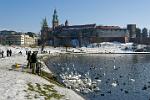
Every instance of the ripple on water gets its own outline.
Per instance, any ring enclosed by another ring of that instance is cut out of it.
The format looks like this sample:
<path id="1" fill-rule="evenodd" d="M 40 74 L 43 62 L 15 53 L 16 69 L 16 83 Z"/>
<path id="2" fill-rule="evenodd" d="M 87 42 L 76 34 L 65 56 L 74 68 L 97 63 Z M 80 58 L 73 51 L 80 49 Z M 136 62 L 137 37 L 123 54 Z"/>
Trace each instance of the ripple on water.
<path id="1" fill-rule="evenodd" d="M 67 75 L 71 78 L 75 75 L 81 75 L 80 78 L 82 80 L 88 78 L 86 77 L 90 78 L 88 80 L 80 81 L 80 85 L 74 89 L 78 92 L 84 91 L 87 93 L 83 94 L 83 95 L 88 98 L 93 98 L 90 100 L 100 100 L 98 99 L 107 100 L 112 100 L 111 98 L 115 100 L 120 100 L 121 97 L 125 100 L 128 98 L 127 100 L 138 100 L 136 99 L 144 100 L 148 100 L 150 96 L 150 95 L 147 91 L 149 90 L 150 86 L 150 66 L 150 55 L 126 55 L 112 54 L 114 55 L 108 54 L 104 54 L 106 55 L 100 54 L 102 55 L 75 55 L 77 56 L 71 55 L 65 55 L 58 57 L 53 58 L 55 59 L 50 59 L 49 63 L 49 67 L 54 73 L 59 72 L 59 74 L 63 75 Z M 93 86 L 92 82 L 96 82 Z M 99 96 L 95 94 L 100 93 Z M 107 95 L 112 95 L 110 99 L 110 96 Z M 96 88 L 94 88 L 96 83 Z M 95 91 L 96 89 L 100 91 Z M 71 81 L 74 82 L 78 82 L 76 81 Z M 93 87 L 88 87 L 91 86 Z M 95 97 L 93 96 L 96 95 Z"/>

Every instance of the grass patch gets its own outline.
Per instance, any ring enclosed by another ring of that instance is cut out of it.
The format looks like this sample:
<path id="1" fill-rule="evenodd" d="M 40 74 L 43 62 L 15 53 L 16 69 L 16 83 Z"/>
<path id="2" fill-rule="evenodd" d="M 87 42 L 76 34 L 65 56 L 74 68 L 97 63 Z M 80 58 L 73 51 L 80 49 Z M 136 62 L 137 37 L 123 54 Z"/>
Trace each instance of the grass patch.
<path id="1" fill-rule="evenodd" d="M 57 92 L 54 88 L 54 86 L 52 85 L 46 85 L 48 84 L 41 85 L 37 83 L 33 85 L 30 83 L 26 84 L 28 85 L 28 91 L 26 92 L 30 91 L 31 92 L 35 92 L 35 96 L 34 94 L 33 98 L 39 98 L 39 96 L 43 96 L 45 100 L 50 100 L 52 98 L 58 99 L 58 100 L 62 98 L 63 97 L 65 96 L 58 93 Z M 26 95 L 27 99 L 31 99 L 32 98 L 31 95 L 27 95 L 27 97 Z"/>
<path id="2" fill-rule="evenodd" d="M 26 98 L 31 100 L 33 98 L 35 99 L 40 97 L 40 96 L 44 97 L 45 100 L 50 100 L 52 98 L 58 99 L 58 100 L 64 97 L 65 96 L 58 93 L 57 92 L 54 88 L 54 86 L 52 85 L 46 85 L 48 84 L 41 85 L 37 83 L 36 84 L 28 83 L 27 86 L 28 86 L 28 90 L 24 90 L 24 93 L 25 91 L 28 95 L 27 94 Z M 56 77 L 51 74 L 46 72 L 42 70 L 41 71 L 40 76 L 45 79 L 51 83 L 56 84 L 56 85 L 62 87 L 66 87 L 61 83 L 59 83 Z M 42 59 L 43 60 L 47 58 L 48 58 L 46 54 L 45 56 L 41 56 L 37 58 L 40 59 Z M 25 69 L 26 70 L 28 70 L 24 72 L 29 73 L 31 74 L 31 72 L 27 69 L 29 68 Z M 34 93 L 34 95 L 31 95 L 31 93 Z"/>
<path id="3" fill-rule="evenodd" d="M 58 82 L 57 78 L 53 75 L 42 70 L 41 71 L 40 76 L 45 79 L 52 83 L 57 85 L 61 87 L 65 87 L 64 84 Z M 48 58 L 49 60 L 50 55 L 44 55 L 42 56 L 38 56 L 38 60 L 39 58 L 40 60 L 45 62 Z M 53 57 L 54 57 L 54 56 L 53 55 Z"/>
<path id="4" fill-rule="evenodd" d="M 28 85 L 28 90 L 33 91 L 35 91 L 33 85 L 30 83 L 26 84 Z"/>
<path id="5" fill-rule="evenodd" d="M 41 75 L 40 76 L 52 83 L 57 85 L 61 87 L 65 87 L 64 86 L 63 84 L 58 82 L 57 78 L 49 73 L 45 72 L 46 71 L 41 71 Z"/>

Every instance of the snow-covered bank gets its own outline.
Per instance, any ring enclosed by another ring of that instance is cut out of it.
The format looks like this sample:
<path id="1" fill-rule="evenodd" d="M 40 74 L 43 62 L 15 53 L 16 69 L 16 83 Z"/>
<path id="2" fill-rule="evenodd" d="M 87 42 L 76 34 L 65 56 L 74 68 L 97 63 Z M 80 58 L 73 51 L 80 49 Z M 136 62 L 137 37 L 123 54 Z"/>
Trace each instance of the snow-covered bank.
<path id="1" fill-rule="evenodd" d="M 20 70 L 16 71 L 10 70 L 12 66 L 13 65 L 17 63 L 20 64 L 25 65 L 27 64 L 25 52 L 26 50 L 26 48 L 16 47 L 7 47 L 1 46 L 0 48 L 5 52 L 4 56 L 5 56 L 4 58 L 0 58 L 0 91 L 1 97 L 0 95 L 0 100 L 29 100 L 27 99 L 36 100 L 45 100 L 44 93 L 47 95 L 53 94 L 52 97 L 53 97 L 52 100 L 58 99 L 57 98 L 61 95 L 65 95 L 59 100 L 84 100 L 84 99 L 73 91 L 69 89 L 64 88 L 51 83 L 48 81 L 36 75 L 25 73 L 27 72 L 21 72 Z M 13 56 L 11 57 L 6 57 L 6 51 L 7 49 L 11 49 L 13 53 Z M 44 92 L 44 86 L 50 86 L 54 87 L 49 89 L 53 89 L 53 91 L 49 91 L 45 90 Z M 19 51 L 22 51 L 23 55 L 18 54 Z M 34 86 L 35 88 L 35 89 L 33 88 Z M 41 88 L 41 91 L 39 91 L 40 90 Z M 56 98 L 54 97 L 57 96 Z M 38 91 L 37 90 L 38 88 Z"/>
<path id="2" fill-rule="evenodd" d="M 90 45 L 86 47 L 76 48 L 69 48 L 68 47 L 67 52 L 72 53 L 80 53 L 95 54 L 149 54 L 150 52 L 149 52 L 144 49 L 148 46 L 144 45 L 136 45 L 132 43 L 126 43 L 110 42 L 105 42 L 101 43 L 96 43 L 90 44 Z"/>
<path id="3" fill-rule="evenodd" d="M 0 100 L 25 100 L 29 98 L 34 99 L 40 100 L 44 100 L 44 97 L 40 95 L 41 91 L 35 92 L 37 91 L 36 89 L 40 86 L 41 88 L 45 86 L 46 85 L 53 85 L 55 90 L 57 91 L 57 94 L 64 95 L 66 96 L 60 99 L 64 100 L 68 99 L 71 100 L 82 100 L 84 99 L 73 91 L 72 90 L 57 86 L 57 85 L 50 83 L 46 80 L 38 76 L 37 76 L 23 72 L 10 70 L 12 65 L 17 64 L 15 63 L 21 64 L 25 67 L 27 63 L 26 58 L 26 51 L 30 51 L 28 50 L 35 51 L 39 51 L 40 53 L 41 48 L 37 47 L 38 48 L 21 47 L 11 46 L 0 46 L 0 50 L 2 50 L 4 51 L 4 55 L 5 59 L 0 57 L 0 92 L 2 95 L 0 98 Z M 44 54 L 45 55 L 49 55 L 49 53 L 52 55 L 63 53 L 83 53 L 85 54 L 90 53 L 94 54 L 95 53 L 111 53 L 109 54 L 118 53 L 150 53 L 148 52 L 135 52 L 133 51 L 133 47 L 134 47 L 132 43 L 123 44 L 119 43 L 102 43 L 100 44 L 92 44 L 92 45 L 88 47 L 76 48 L 67 48 L 67 50 L 66 52 L 66 48 L 60 47 L 56 48 L 50 47 L 45 47 L 45 49 L 44 50 L 48 53 Z M 7 49 L 11 49 L 13 53 L 12 57 L 6 57 L 6 51 Z M 43 69 L 44 71 L 48 71 L 48 73 L 51 73 L 44 63 L 42 62 L 43 66 L 44 65 Z M 137 49 L 144 48 L 144 46 L 140 46 L 138 44 Z M 36 88 L 35 90 L 30 87 L 34 87 Z M 22 55 L 17 53 L 22 52 Z M 43 56 L 44 55 L 42 54 L 38 54 L 41 56 Z M 27 89 L 33 90 L 35 91 L 30 91 Z M 36 99 L 35 97 L 36 95 Z"/>

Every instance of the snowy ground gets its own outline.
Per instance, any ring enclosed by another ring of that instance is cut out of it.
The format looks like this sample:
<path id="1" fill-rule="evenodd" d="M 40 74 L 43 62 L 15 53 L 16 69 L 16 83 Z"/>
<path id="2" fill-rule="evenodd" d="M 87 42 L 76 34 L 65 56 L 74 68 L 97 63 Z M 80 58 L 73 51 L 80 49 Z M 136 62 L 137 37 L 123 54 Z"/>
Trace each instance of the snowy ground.
<path id="1" fill-rule="evenodd" d="M 95 43 L 91 44 L 86 47 L 76 48 L 70 48 L 69 47 L 68 52 L 75 53 L 108 53 L 106 54 L 111 53 L 136 53 L 134 54 L 139 53 L 137 54 L 142 53 L 150 53 L 150 52 L 135 52 L 135 50 L 140 49 L 142 49 L 146 47 L 146 45 L 136 45 L 135 47 L 133 43 L 126 43 L 110 42 L 104 42 L 102 43 Z"/>
<path id="2" fill-rule="evenodd" d="M 10 70 L 12 66 L 13 65 L 17 63 L 20 64 L 25 65 L 27 64 L 25 52 L 26 49 L 25 48 L 17 47 L 4 47 L 0 46 L 1 50 L 5 50 L 3 51 L 6 52 L 6 49 L 12 49 L 13 55 L 12 57 L 6 57 L 6 53 L 4 54 L 5 58 L 0 58 L 0 91 L 1 97 L 0 95 L 0 100 L 29 100 L 27 99 L 34 100 L 45 100 L 45 95 L 49 98 L 51 94 L 52 100 L 58 99 L 57 98 L 61 97 L 62 100 L 84 100 L 84 99 L 73 91 L 69 89 L 64 88 L 51 83 L 48 81 L 36 75 L 30 74 L 29 74 L 25 72 Z M 23 51 L 23 55 L 18 54 L 19 51 Z M 43 87 L 45 86 L 49 87 L 47 90 Z M 47 100 L 49 100 L 48 98 Z M 49 89 L 51 90 L 48 90 Z M 62 96 L 63 95 L 65 96 Z"/>
<path id="3" fill-rule="evenodd" d="M 0 51 L 4 50 L 4 54 L 5 58 L 1 58 L 1 54 L 0 57 L 0 91 L 1 97 L 0 95 L 0 100 L 25 100 L 29 99 L 36 100 L 44 100 L 44 96 L 42 95 L 49 95 L 53 93 L 54 93 L 53 96 L 66 95 L 60 99 L 65 100 L 83 100 L 83 98 L 75 93 L 74 91 L 64 88 L 58 86 L 50 83 L 46 80 L 38 76 L 34 75 L 19 71 L 14 71 L 10 70 L 12 65 L 16 64 L 16 63 L 20 64 L 25 65 L 27 64 L 25 52 L 29 50 L 34 51 L 32 50 L 36 51 L 35 50 L 40 52 L 41 49 L 37 47 L 38 48 L 28 48 L 11 46 L 0 46 Z M 76 53 L 134 53 L 132 47 L 133 49 L 133 44 L 131 43 L 124 44 L 118 43 L 110 43 L 104 42 L 106 43 L 97 44 L 93 44 L 89 45 L 86 49 L 85 47 L 79 48 L 68 48 L 66 52 L 66 48 L 57 48 L 47 47 L 43 50 L 47 51 L 47 55 L 49 53 L 53 55 L 53 54 L 64 53 L 69 53 L 67 52 Z M 13 53 L 12 57 L 6 57 L 6 51 L 7 49 L 11 49 Z M 47 90 L 43 91 L 43 90 L 48 84 L 49 89 L 57 90 L 55 91 L 51 91 L 50 93 L 46 93 L 49 91 Z M 19 52 L 20 51 L 24 54 L 22 55 L 18 54 Z M 138 46 L 138 48 L 143 48 L 142 46 Z M 53 99 L 55 100 L 57 98 Z M 49 69 L 44 69 L 47 70 Z M 53 87 L 50 86 L 52 85 Z"/>

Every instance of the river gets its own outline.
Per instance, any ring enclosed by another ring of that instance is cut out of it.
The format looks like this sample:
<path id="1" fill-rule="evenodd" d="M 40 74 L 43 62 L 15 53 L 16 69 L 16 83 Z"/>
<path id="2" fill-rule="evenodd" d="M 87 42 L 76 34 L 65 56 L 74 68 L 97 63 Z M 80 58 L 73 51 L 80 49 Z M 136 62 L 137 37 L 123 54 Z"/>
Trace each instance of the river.
<path id="1" fill-rule="evenodd" d="M 80 94 L 87 100 L 150 100 L 150 55 L 148 54 L 118 54 L 84 54 L 78 55 L 65 54 L 58 56 L 48 60 L 47 64 L 48 64 L 50 70 L 58 77 L 61 82 L 65 82 L 67 81 L 62 81 L 65 75 L 69 77 L 65 78 L 65 79 L 70 80 L 67 78 L 75 75 L 80 77 L 77 78 L 79 78 L 84 81 L 83 82 L 79 84 L 79 82 L 75 83 L 73 79 L 73 85 L 67 82 L 68 85 L 72 85 L 69 87 L 73 89 Z M 90 85 L 85 83 L 85 79 L 87 76 L 89 81 L 86 80 L 86 82 L 90 82 L 91 84 Z M 89 91 L 86 91 L 86 92 L 82 89 L 85 89 Z M 81 85 L 84 84 L 84 86 Z"/>

